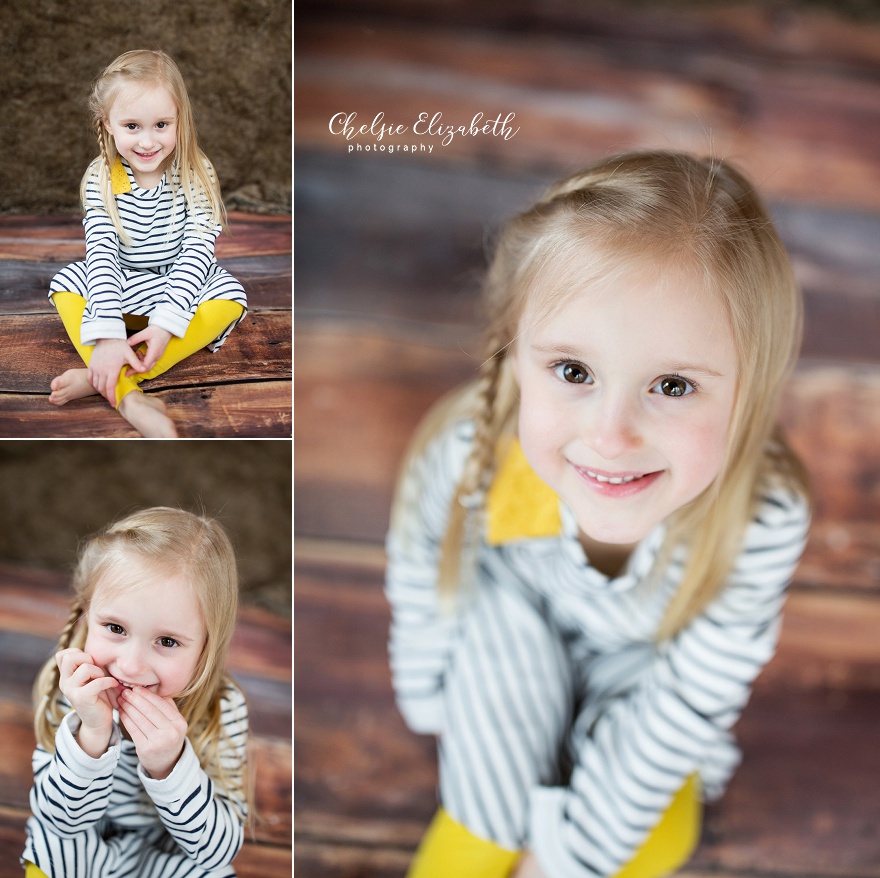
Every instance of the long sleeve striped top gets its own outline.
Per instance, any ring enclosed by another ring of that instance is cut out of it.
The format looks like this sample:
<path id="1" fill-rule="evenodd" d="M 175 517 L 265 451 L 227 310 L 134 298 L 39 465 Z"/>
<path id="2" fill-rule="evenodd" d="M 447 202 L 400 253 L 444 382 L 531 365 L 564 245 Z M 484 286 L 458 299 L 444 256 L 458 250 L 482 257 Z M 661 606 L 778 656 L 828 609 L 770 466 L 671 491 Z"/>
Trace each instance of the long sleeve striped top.
<path id="1" fill-rule="evenodd" d="M 87 303 L 81 326 L 81 339 L 85 345 L 103 338 L 127 338 L 122 313 L 149 315 L 150 322 L 180 338 L 184 335 L 209 278 L 216 272 L 215 241 L 221 230 L 203 211 L 189 209 L 175 165 L 171 167 L 158 186 L 148 190 L 139 188 L 129 167 L 118 159 L 113 171 L 113 184 L 118 214 L 129 241 L 122 241 L 102 203 L 95 160 L 86 185 L 87 210 L 83 221 L 86 235 L 85 288 Z M 243 290 L 234 280 L 219 296 L 245 302 Z"/>
<path id="2" fill-rule="evenodd" d="M 116 724 L 107 751 L 95 760 L 83 752 L 75 740 L 80 721 L 73 710 L 66 715 L 58 728 L 54 755 L 38 746 L 33 755 L 34 784 L 30 794 L 31 815 L 27 824 L 27 844 L 22 859 L 36 864 L 49 878 L 120 878 L 124 876 L 235 876 L 231 863 L 241 847 L 247 806 L 244 798 L 230 798 L 215 785 L 202 768 L 188 738 L 183 753 L 168 777 L 159 781 L 148 776 L 140 765 L 133 742 L 122 737 Z M 248 724 L 246 703 L 240 690 L 231 683 L 223 693 L 221 704 L 222 741 L 219 759 L 227 775 L 240 778 L 244 767 Z"/>
<path id="3" fill-rule="evenodd" d="M 707 799 L 721 795 L 740 757 L 730 730 L 746 704 L 754 679 L 776 649 L 785 592 L 805 544 L 809 516 L 805 499 L 781 486 L 766 490 L 725 588 L 714 601 L 669 642 L 657 642 L 657 630 L 681 577 L 686 557 L 675 552 L 659 583 L 650 576 L 665 534 L 662 524 L 641 540 L 621 576 L 609 578 L 591 566 L 580 543 L 574 516 L 559 499 L 559 534 L 478 544 L 477 588 L 483 580 L 528 590 L 546 610 L 563 637 L 581 683 L 574 697 L 582 701 L 570 735 L 574 767 L 566 786 L 536 786 L 529 794 L 527 837 L 507 840 L 507 845 L 532 848 L 545 874 L 558 878 L 591 878 L 612 875 L 631 858 L 688 777 L 697 772 Z M 444 720 L 444 680 L 454 660 L 461 626 L 457 616 L 441 610 L 436 588 L 439 553 L 451 501 L 471 443 L 473 424 L 461 420 L 439 435 L 411 463 L 400 488 L 401 514 L 396 515 L 389 538 L 386 590 L 392 609 L 389 651 L 396 697 L 403 716 L 414 731 L 442 735 L 457 733 Z"/>

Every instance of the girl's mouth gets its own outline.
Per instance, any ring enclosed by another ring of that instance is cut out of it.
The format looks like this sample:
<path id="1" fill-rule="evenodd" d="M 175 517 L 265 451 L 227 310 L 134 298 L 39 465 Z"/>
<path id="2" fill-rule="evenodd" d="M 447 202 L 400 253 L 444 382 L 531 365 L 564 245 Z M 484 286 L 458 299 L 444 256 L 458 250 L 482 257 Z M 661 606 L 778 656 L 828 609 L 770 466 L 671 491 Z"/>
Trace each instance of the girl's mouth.
<path id="1" fill-rule="evenodd" d="M 141 160 L 148 161 L 152 159 L 159 154 L 159 150 L 148 153 L 143 153 L 135 151 L 135 153 Z"/>
<path id="2" fill-rule="evenodd" d="M 152 691 L 157 684 L 156 683 L 147 685 L 141 684 L 130 683 L 119 678 L 115 678 L 120 685 L 124 688 L 131 689 L 138 687 L 150 690 Z"/>
<path id="3" fill-rule="evenodd" d="M 591 488 L 604 496 L 615 497 L 621 497 L 630 496 L 646 489 L 651 485 L 661 476 L 663 471 L 643 472 L 619 472 L 615 473 L 590 469 L 571 464 L 578 474 Z"/>

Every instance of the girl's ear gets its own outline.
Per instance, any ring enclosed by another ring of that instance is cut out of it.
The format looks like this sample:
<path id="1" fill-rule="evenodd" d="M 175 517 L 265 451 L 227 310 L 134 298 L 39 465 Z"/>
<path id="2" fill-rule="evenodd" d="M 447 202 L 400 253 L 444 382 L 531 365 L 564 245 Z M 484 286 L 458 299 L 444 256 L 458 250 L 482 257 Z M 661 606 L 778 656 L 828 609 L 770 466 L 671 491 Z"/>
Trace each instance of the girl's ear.
<path id="1" fill-rule="evenodd" d="M 112 130 L 110 124 L 108 115 L 103 118 L 103 125 L 107 132 L 112 134 Z"/>

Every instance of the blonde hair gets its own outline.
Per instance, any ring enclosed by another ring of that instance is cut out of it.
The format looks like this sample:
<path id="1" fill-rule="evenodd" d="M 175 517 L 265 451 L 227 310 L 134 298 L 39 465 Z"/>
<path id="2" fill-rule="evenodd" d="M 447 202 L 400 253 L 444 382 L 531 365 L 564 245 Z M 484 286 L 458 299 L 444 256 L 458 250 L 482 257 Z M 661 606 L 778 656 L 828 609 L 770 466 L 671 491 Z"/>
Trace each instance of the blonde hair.
<path id="1" fill-rule="evenodd" d="M 111 63 L 95 81 L 89 101 L 90 117 L 97 137 L 100 154 L 89 166 L 81 182 L 81 199 L 84 210 L 90 207 L 106 210 L 123 242 L 128 242 L 117 208 L 111 180 L 111 170 L 118 156 L 114 139 L 104 124 L 115 101 L 124 90 L 133 87 L 164 87 L 170 94 L 178 110 L 176 146 L 172 158 L 172 167 L 176 170 L 190 213 L 203 212 L 209 219 L 211 224 L 225 226 L 226 216 L 218 182 L 212 166 L 198 145 L 192 107 L 182 75 L 174 60 L 163 51 L 136 50 L 123 53 Z M 101 204 L 91 203 L 87 196 L 87 183 L 96 172 Z"/>
<path id="2" fill-rule="evenodd" d="M 135 587 L 157 574 L 182 575 L 191 586 L 201 608 L 207 632 L 206 642 L 192 677 L 185 689 L 173 699 L 188 725 L 187 735 L 206 773 L 232 797 L 245 797 L 243 770 L 232 775 L 222 764 L 220 753 L 224 731 L 221 722 L 221 697 L 231 681 L 224 669 L 238 606 L 238 576 L 234 552 L 229 539 L 219 522 L 178 509 L 157 507 L 135 511 L 87 539 L 82 545 L 72 580 L 73 597 L 69 617 L 59 639 L 56 652 L 69 647 L 84 648 L 88 632 L 87 612 L 99 588 L 125 589 Z M 55 732 L 68 709 L 60 698 L 59 671 L 53 656 L 43 667 L 34 685 L 35 732 L 38 743 L 49 752 L 55 752 Z"/>
<path id="3" fill-rule="evenodd" d="M 797 359 L 802 331 L 802 300 L 787 256 L 764 206 L 749 182 L 725 161 L 662 151 L 621 154 L 573 175 L 551 188 L 532 208 L 513 218 L 501 232 L 485 283 L 484 300 L 489 322 L 484 360 L 477 380 L 467 392 L 443 403 L 414 440 L 416 449 L 453 416 L 466 414 L 474 419 L 473 443 L 450 507 L 450 516 L 440 552 L 439 589 L 445 596 L 455 591 L 473 563 L 470 550 L 482 520 L 485 494 L 492 480 L 499 440 L 516 432 L 518 397 L 510 355 L 525 308 L 547 315 L 568 291 L 556 290 L 547 301 L 534 303 L 543 275 L 575 252 L 591 277 L 577 277 L 579 283 L 605 276 L 648 255 L 662 266 L 685 265 L 700 277 L 707 295 L 717 296 L 726 308 L 738 356 L 737 387 L 722 470 L 707 490 L 669 518 L 666 539 L 653 573 L 658 577 L 678 545 L 689 549 L 683 577 L 658 631 L 658 639 L 671 637 L 717 595 L 734 564 L 764 481 L 773 474 L 794 491 L 807 495 L 805 472 L 776 424 L 776 408 L 784 383 Z"/>

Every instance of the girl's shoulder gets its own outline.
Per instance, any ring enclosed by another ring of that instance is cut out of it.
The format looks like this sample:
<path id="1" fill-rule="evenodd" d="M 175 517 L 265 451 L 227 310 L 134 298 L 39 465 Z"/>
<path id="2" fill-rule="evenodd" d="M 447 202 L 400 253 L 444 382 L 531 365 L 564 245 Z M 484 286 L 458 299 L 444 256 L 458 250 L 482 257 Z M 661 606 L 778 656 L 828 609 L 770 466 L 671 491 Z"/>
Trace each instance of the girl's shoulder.
<path id="1" fill-rule="evenodd" d="M 408 457 L 413 458 L 435 452 L 439 449 L 453 447 L 466 454 L 473 440 L 475 429 L 475 415 L 478 405 L 476 384 L 472 383 L 451 392 L 436 402 L 421 420 L 411 440 Z"/>
<path id="2" fill-rule="evenodd" d="M 229 676 L 225 675 L 221 684 L 219 695 L 222 712 L 237 712 L 242 709 L 246 709 L 246 698 L 242 690 L 236 682 Z"/>
<path id="3" fill-rule="evenodd" d="M 457 482 L 473 442 L 475 431 L 476 389 L 474 385 L 468 385 L 441 398 L 428 412 L 419 424 L 411 440 L 405 458 L 404 473 L 416 478 Z"/>
<path id="4" fill-rule="evenodd" d="M 781 475 L 771 474 L 763 479 L 758 494 L 753 523 L 761 527 L 774 528 L 809 522 L 810 508 L 809 501 L 805 493 Z"/>

